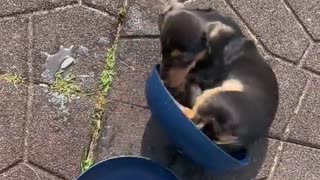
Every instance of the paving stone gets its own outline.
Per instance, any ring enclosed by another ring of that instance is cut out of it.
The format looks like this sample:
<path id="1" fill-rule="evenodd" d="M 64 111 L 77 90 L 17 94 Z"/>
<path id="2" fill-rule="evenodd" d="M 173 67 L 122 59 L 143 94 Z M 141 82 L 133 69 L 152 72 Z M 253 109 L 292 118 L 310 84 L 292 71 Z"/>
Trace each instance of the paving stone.
<path id="1" fill-rule="evenodd" d="M 266 156 L 262 165 L 256 177 L 256 179 L 260 179 L 263 178 L 268 177 L 269 173 L 271 169 L 274 164 L 274 160 L 275 160 L 279 145 L 280 145 L 280 141 L 275 140 L 271 139 L 269 139 L 268 144 L 268 148 Z"/>
<path id="2" fill-rule="evenodd" d="M 82 7 L 74 7 L 34 17 L 34 39 L 33 60 L 34 76 L 37 81 L 46 81 L 41 75 L 45 70 L 46 57 L 40 52 L 46 52 L 50 54 L 56 53 L 61 45 L 68 48 L 72 45 L 74 46 L 76 62 L 73 66 L 75 75 L 80 75 L 88 78 L 81 78 L 82 86 L 83 90 L 90 91 L 96 89 L 100 75 L 104 67 L 105 55 L 107 48 L 111 46 L 111 44 L 104 44 L 99 43 L 101 39 L 108 39 L 112 42 L 117 29 L 117 20 L 113 17 L 100 14 Z M 87 50 L 83 54 L 77 53 L 77 48 L 81 47 Z M 86 82 L 92 82 L 96 80 L 94 86 L 92 83 L 86 84 Z"/>
<path id="3" fill-rule="evenodd" d="M 311 71 L 316 72 L 320 74 L 320 43 L 316 43 L 318 44 L 313 45 L 310 50 L 308 54 L 306 54 L 306 61 L 304 63 L 304 68 L 311 70 Z"/>
<path id="4" fill-rule="evenodd" d="M 309 43 L 308 37 L 303 31 L 299 24 L 295 20 L 293 15 L 289 12 L 281 1 L 275 0 L 253 0 L 249 1 L 241 0 L 230 0 L 232 5 L 238 10 L 241 15 L 252 29 L 256 35 L 270 51 L 279 56 L 287 59 L 294 62 L 298 62 L 302 56 Z"/>
<path id="5" fill-rule="evenodd" d="M 318 0 L 287 0 L 289 4 L 293 9 L 294 13 L 296 13 L 298 16 L 300 18 L 307 29 L 315 39 L 320 40 L 320 31 L 319 33 L 320 25 L 320 1 Z"/>
<path id="6" fill-rule="evenodd" d="M 249 148 L 249 153 L 251 158 L 251 164 L 244 168 L 238 170 L 232 171 L 222 176 L 213 176 L 208 173 L 210 172 L 205 172 L 198 167 L 198 168 L 191 164 L 191 162 L 181 157 L 176 159 L 176 161 L 172 162 L 171 168 L 181 179 L 188 180 L 228 180 L 233 179 L 240 180 L 257 179 L 266 178 L 268 175 L 272 165 L 273 165 L 274 159 L 276 155 L 278 146 L 279 146 L 280 142 L 275 140 L 270 140 L 262 139 L 254 144 L 256 145 Z"/>
<path id="7" fill-rule="evenodd" d="M 290 144 L 285 143 L 284 146 L 282 155 L 280 159 L 278 167 L 276 169 L 274 177 L 271 179 L 276 180 L 299 180 L 303 179 L 310 180 L 318 180 L 320 177 L 320 170 L 319 172 L 320 166 L 319 162 L 320 160 L 320 152 L 318 149 L 314 149 L 307 147 L 298 145 Z"/>
<path id="8" fill-rule="evenodd" d="M 159 34 L 158 25 L 158 16 L 162 10 L 164 6 L 164 2 L 167 0 L 130 0 L 128 6 L 127 15 L 126 20 L 124 24 L 122 35 L 157 35 Z"/>
<path id="9" fill-rule="evenodd" d="M 22 159 L 24 148 L 23 149 L 24 139 L 24 128 L 26 120 L 27 94 L 27 88 L 22 85 L 13 85 L 0 80 L 0 127 L 0 171 L 12 164 Z"/>
<path id="10" fill-rule="evenodd" d="M 175 152 L 166 135 L 159 127 L 157 123 L 152 120 L 148 121 L 150 118 L 150 113 L 148 110 L 130 105 L 117 102 L 109 102 L 109 107 L 107 112 L 103 130 L 98 149 L 98 161 L 115 156 L 124 155 L 141 155 L 150 158 L 167 166 L 172 165 L 175 156 Z M 246 180 L 251 177 L 255 177 L 259 178 L 267 176 L 272 165 L 279 145 L 279 141 L 273 140 L 269 140 L 269 144 L 265 141 L 260 141 L 254 146 L 250 148 L 250 154 L 253 159 L 250 167 L 222 177 L 216 177 L 208 176 L 200 170 L 193 168 L 195 166 L 189 161 L 176 161 L 174 167 L 170 167 L 174 172 L 181 177 L 185 177 L 185 173 L 189 172 L 188 177 L 192 177 L 196 180 L 215 179 L 225 180 L 234 178 Z M 179 171 L 182 169 L 183 172 Z"/>
<path id="11" fill-rule="evenodd" d="M 191 8 L 207 9 L 208 7 L 212 8 L 221 14 L 221 15 L 229 17 L 236 22 L 239 26 L 243 34 L 247 37 L 251 39 L 253 39 L 252 38 L 247 27 L 244 23 L 236 14 L 230 7 L 226 2 L 225 0 L 214 0 L 216 1 L 208 0 L 198 0 L 196 1 L 187 1 L 184 3 L 186 7 Z M 265 50 L 262 48 L 260 44 L 256 44 L 260 53 L 264 56 L 266 56 Z"/>
<path id="12" fill-rule="evenodd" d="M 118 63 L 117 78 L 116 76 L 109 98 L 117 100 L 135 104 L 142 105 L 146 106 L 146 102 L 144 93 L 145 91 L 145 82 L 147 78 L 151 72 L 152 68 L 156 63 L 160 61 L 160 43 L 158 39 L 147 40 L 143 39 L 135 39 L 133 40 L 121 40 L 119 45 L 118 52 Z"/>
<path id="13" fill-rule="evenodd" d="M 239 20 L 239 19 L 227 4 L 224 0 L 218 0 L 214 1 L 208 0 L 198 0 L 196 1 L 188 1 L 184 2 L 184 5 L 188 8 L 194 9 L 197 8 L 202 9 L 206 9 L 211 8 L 215 10 L 221 14 L 225 16 L 229 16 L 235 19 L 235 20 Z M 241 23 L 240 21 L 239 23 Z"/>
<path id="14" fill-rule="evenodd" d="M 100 141 L 98 148 L 98 156 L 99 160 L 112 157 L 112 156 L 125 155 L 139 155 L 141 150 L 141 145 L 142 139 L 147 122 L 151 116 L 149 110 L 126 104 L 123 103 L 109 102 L 108 105 L 109 106 L 106 112 L 106 116 L 102 133 Z"/>
<path id="15" fill-rule="evenodd" d="M 65 5 L 77 2 L 77 0 L 30 0 L 26 1 L 16 0 L 6 0 L 1 4 L 0 9 L 0 16 L 2 16 L 24 13 L 32 11 L 44 10 L 45 9 L 50 9 L 61 6 L 65 6 Z"/>
<path id="16" fill-rule="evenodd" d="M 22 76 L 27 76 L 27 68 L 28 38 L 27 36 L 28 32 L 27 28 L 28 24 L 27 20 L 23 18 L 13 18 L 15 19 L 0 20 L 0 73 L 5 72 L 16 73 Z"/>
<path id="17" fill-rule="evenodd" d="M 35 86 L 31 112 L 32 112 L 31 122 L 28 128 L 28 137 L 27 141 L 28 147 L 28 153 L 27 157 L 29 161 L 48 170 L 68 179 L 74 178 L 76 176 L 80 173 L 80 164 L 84 149 L 88 145 L 90 137 L 90 122 L 95 103 L 94 99 L 87 97 L 82 97 L 78 99 L 72 99 L 69 103 L 63 97 L 50 93 L 45 87 Z"/>
<path id="18" fill-rule="evenodd" d="M 196 8 L 203 9 L 212 8 L 218 12 L 222 15 L 230 17 L 235 21 L 236 21 L 244 33 L 247 33 L 248 30 L 247 29 L 245 26 L 245 25 L 235 14 L 232 10 L 226 3 L 224 0 L 217 0 L 213 1 L 209 0 L 199 0 L 195 1 L 188 1 L 184 3 L 186 7 L 191 8 Z M 249 34 L 245 34 L 247 35 Z"/>
<path id="19" fill-rule="evenodd" d="M 270 132 L 270 136 L 278 138 L 282 137 L 285 127 L 287 123 L 290 119 L 297 105 L 298 105 L 299 99 L 302 94 L 304 88 L 309 77 L 308 75 L 300 70 L 295 69 L 293 66 L 287 65 L 272 60 L 271 65 L 276 75 L 278 81 L 280 98 L 279 105 L 275 119 L 271 127 Z"/>
<path id="20" fill-rule="evenodd" d="M 12 168 L 8 171 L 2 174 L 0 174 L 0 180 L 61 180 L 58 178 L 53 176 L 46 172 L 44 172 L 30 165 L 26 164 L 19 164 L 19 165 Z"/>
<path id="21" fill-rule="evenodd" d="M 319 117 L 320 107 L 320 98 L 319 100 L 320 94 L 319 89 L 320 83 L 320 79 L 314 79 L 312 82 L 310 87 L 299 111 L 297 115 L 293 117 L 293 119 L 290 124 L 290 132 L 289 139 L 297 142 L 317 145 L 319 148 L 320 144 L 320 137 L 319 132 L 320 126 L 319 122 L 320 116 Z"/>
<path id="22" fill-rule="evenodd" d="M 87 5 L 98 9 L 103 10 L 114 15 L 118 15 L 118 13 L 124 2 L 124 0 L 83 0 L 83 3 Z"/>

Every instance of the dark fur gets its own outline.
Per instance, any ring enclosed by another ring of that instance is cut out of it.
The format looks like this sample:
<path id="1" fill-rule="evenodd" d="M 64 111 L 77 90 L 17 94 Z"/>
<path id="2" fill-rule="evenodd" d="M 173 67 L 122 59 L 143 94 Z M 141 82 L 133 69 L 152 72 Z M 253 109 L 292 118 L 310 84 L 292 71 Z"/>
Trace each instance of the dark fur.
<path id="1" fill-rule="evenodd" d="M 199 9 L 177 8 L 171 5 L 171 8 L 159 16 L 159 22 L 160 36 L 162 60 L 161 62 L 160 75 L 166 86 L 173 96 L 184 106 L 191 107 L 190 90 L 191 85 L 196 84 L 203 88 L 212 87 L 211 85 L 219 81 L 220 79 L 216 79 L 212 77 L 219 77 L 218 74 L 221 74 L 222 67 L 216 63 L 221 61 L 213 61 L 210 59 L 206 59 L 203 61 L 197 63 L 196 66 L 188 76 L 184 77 L 185 81 L 181 86 L 173 86 L 166 82 L 170 80 L 169 71 L 175 69 L 186 69 L 194 63 L 196 55 L 206 49 L 206 42 L 207 42 L 205 29 L 208 22 L 216 21 L 220 21 L 233 27 L 237 32 L 241 31 L 234 21 L 227 17 L 221 15 L 212 9 L 204 9 L 206 10 Z M 170 56 L 172 52 L 177 49 L 182 52 L 180 56 L 174 57 Z M 171 14 L 175 12 L 180 12 L 172 16 Z"/>
<path id="2" fill-rule="evenodd" d="M 239 138 L 236 142 L 229 144 L 223 145 L 223 148 L 229 151 L 235 151 L 247 146 L 259 138 L 267 135 L 270 126 L 276 114 L 279 99 L 278 94 L 278 84 L 274 73 L 269 65 L 265 62 L 263 58 L 259 53 L 253 42 L 242 36 L 237 36 L 223 40 L 225 44 L 223 51 L 222 56 L 217 58 L 223 60 L 225 75 L 225 80 L 232 79 L 236 79 L 241 81 L 244 87 L 243 92 L 221 92 L 214 96 L 210 97 L 207 104 L 201 107 L 197 113 L 198 122 L 204 121 L 209 122 L 204 126 L 203 130 L 209 137 L 216 140 L 220 133 L 228 133 Z M 217 42 L 209 42 L 209 48 L 215 49 Z M 214 59 L 218 57 L 214 52 L 206 58 Z M 209 120 L 200 119 L 204 117 L 211 117 Z"/>
<path id="3" fill-rule="evenodd" d="M 245 88 L 244 92 L 222 92 L 208 99 L 209 103 L 201 107 L 194 120 L 196 122 L 207 122 L 203 128 L 204 133 L 210 138 L 217 141 L 220 133 L 228 133 L 240 138 L 235 142 L 220 146 L 227 151 L 235 151 L 244 147 L 255 141 L 256 139 L 266 135 L 275 115 L 278 104 L 278 85 L 274 74 L 271 68 L 264 60 L 258 52 L 253 42 L 244 38 L 238 25 L 231 19 L 220 15 L 212 9 L 204 10 L 178 9 L 181 13 L 166 19 L 166 16 L 177 9 L 172 8 L 160 15 L 159 22 L 161 47 L 163 59 L 162 58 L 160 74 L 165 83 L 169 78 L 168 73 L 171 69 L 180 68 L 187 68 L 193 63 L 195 58 L 198 53 L 205 49 L 210 49 L 203 60 L 197 62 L 194 68 L 188 73 L 182 86 L 177 87 L 165 85 L 177 100 L 178 102 L 187 107 L 192 107 L 190 99 L 191 95 L 190 86 L 197 83 L 203 90 L 219 86 L 223 81 L 231 78 L 235 78 L 241 81 Z M 222 34 L 214 40 L 207 39 L 208 33 L 206 30 L 207 23 L 219 21 L 233 28 L 235 33 L 226 35 Z M 176 57 L 171 56 L 172 51 L 177 49 L 183 53 Z M 204 120 L 207 116 L 209 119 Z"/>

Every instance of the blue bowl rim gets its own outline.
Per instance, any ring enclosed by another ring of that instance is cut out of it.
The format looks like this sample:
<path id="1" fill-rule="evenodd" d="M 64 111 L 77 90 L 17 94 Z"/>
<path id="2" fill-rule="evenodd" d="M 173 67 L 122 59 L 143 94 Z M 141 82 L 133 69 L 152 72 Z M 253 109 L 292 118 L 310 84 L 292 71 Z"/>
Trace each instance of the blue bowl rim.
<path id="1" fill-rule="evenodd" d="M 95 164 L 86 171 L 82 173 L 78 176 L 76 180 L 77 180 L 82 176 L 88 171 L 94 168 L 95 167 L 107 162 L 107 161 L 121 159 L 138 159 L 148 161 L 151 163 L 152 163 L 160 168 L 161 168 L 166 171 L 173 175 L 177 180 L 180 180 L 174 172 L 168 168 L 157 162 L 149 158 L 143 156 L 133 155 L 121 155 L 117 156 L 114 156 L 103 160 Z"/>
<path id="2" fill-rule="evenodd" d="M 241 164 L 241 166 L 243 166 L 248 165 L 250 161 L 250 157 L 248 154 L 248 150 L 246 149 L 244 150 L 245 156 L 243 159 L 238 159 L 234 157 L 228 153 L 226 152 L 222 149 L 215 143 L 206 136 L 203 132 L 198 129 L 194 123 L 181 112 L 186 119 L 188 119 L 187 123 L 191 124 L 194 128 L 198 130 L 199 133 L 200 131 L 201 136 L 206 139 L 206 141 L 210 142 L 214 147 L 218 149 L 231 160 L 235 162 Z M 173 101 L 173 102 L 178 103 L 175 99 L 163 84 L 163 83 L 160 77 L 159 72 L 160 64 L 156 64 L 153 68 L 153 69 L 152 73 L 156 73 L 155 74 L 160 81 L 166 92 Z M 178 107 L 177 107 L 178 109 L 180 108 Z"/>

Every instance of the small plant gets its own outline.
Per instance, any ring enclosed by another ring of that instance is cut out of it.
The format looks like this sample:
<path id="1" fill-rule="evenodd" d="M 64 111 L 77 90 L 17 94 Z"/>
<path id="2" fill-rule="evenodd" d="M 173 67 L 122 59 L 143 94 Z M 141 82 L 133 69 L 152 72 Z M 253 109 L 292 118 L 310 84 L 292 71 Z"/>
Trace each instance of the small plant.
<path id="1" fill-rule="evenodd" d="M 106 65 L 104 71 L 102 72 L 101 79 L 102 86 L 103 92 L 104 94 L 108 94 L 108 93 L 110 89 L 112 84 L 113 78 L 114 77 L 116 73 L 115 74 L 116 56 L 116 46 L 115 46 L 108 50 L 106 58 Z"/>
<path id="2" fill-rule="evenodd" d="M 84 172 L 94 165 L 95 161 L 92 159 L 94 159 L 93 154 L 95 147 L 100 136 L 100 132 L 102 128 L 102 123 L 107 102 L 106 97 L 108 95 L 109 91 L 111 88 L 114 77 L 116 73 L 115 74 L 116 62 L 116 50 L 117 46 L 115 45 L 107 51 L 106 58 L 106 64 L 104 69 L 101 75 L 101 81 L 102 89 L 97 98 L 98 98 L 97 101 L 95 111 L 93 114 L 92 119 L 92 130 L 91 141 L 87 150 L 86 148 L 81 164 L 81 171 Z"/>
<path id="3" fill-rule="evenodd" d="M 0 79 L 2 79 L 6 81 L 15 85 L 19 84 L 24 83 L 24 81 L 25 79 L 18 75 L 14 73 L 14 74 L 7 73 L 2 75 L 1 74 Z"/>
<path id="4" fill-rule="evenodd" d="M 125 7 L 121 7 L 118 14 L 120 21 L 124 21 L 123 20 L 126 16 L 126 12 L 127 14 Z"/>
<path id="5" fill-rule="evenodd" d="M 82 159 L 83 159 L 81 162 L 81 171 L 82 173 L 86 171 L 91 167 L 93 166 L 95 162 L 91 159 L 93 158 L 88 158 L 89 154 L 87 153 L 89 152 L 86 148 L 85 153 Z"/>
<path id="6" fill-rule="evenodd" d="M 74 84 L 75 80 L 75 76 L 74 76 L 71 74 L 69 74 L 64 77 L 62 74 L 62 72 L 58 72 L 56 75 L 56 79 L 54 83 L 51 87 L 51 88 L 53 91 L 65 96 L 69 97 L 69 99 L 72 95 L 76 95 L 80 93 L 81 91 L 80 87 L 78 85 Z"/>

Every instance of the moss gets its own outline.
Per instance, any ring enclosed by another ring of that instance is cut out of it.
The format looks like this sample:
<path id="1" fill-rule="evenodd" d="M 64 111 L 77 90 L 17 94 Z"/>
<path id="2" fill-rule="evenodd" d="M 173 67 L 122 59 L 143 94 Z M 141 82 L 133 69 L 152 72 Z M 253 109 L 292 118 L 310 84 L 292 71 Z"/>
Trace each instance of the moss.
<path id="1" fill-rule="evenodd" d="M 119 19 L 122 23 L 125 18 L 127 14 L 127 12 L 125 8 L 126 7 L 121 7 L 118 14 L 119 18 Z"/>
<path id="2" fill-rule="evenodd" d="M 59 71 L 56 75 L 56 78 L 54 83 L 51 87 L 51 90 L 60 94 L 66 96 L 70 98 L 73 95 L 77 95 L 82 92 L 81 91 L 80 86 L 75 84 L 76 77 L 74 75 L 70 74 L 69 74 L 65 76 L 60 72 Z"/>
<path id="3" fill-rule="evenodd" d="M 0 79 L 5 80 L 5 81 L 15 85 L 19 84 L 24 83 L 24 81 L 25 79 L 17 74 L 13 73 L 14 74 L 8 73 L 0 75 Z"/>
<path id="4" fill-rule="evenodd" d="M 103 72 L 102 71 L 101 78 L 102 90 L 104 94 L 108 94 L 108 93 L 111 88 L 113 80 L 114 75 L 115 77 L 116 71 L 115 73 L 116 57 L 116 48 L 115 46 L 108 50 L 107 55 L 106 61 L 106 65 Z"/>
<path id="5" fill-rule="evenodd" d="M 106 108 L 107 102 L 106 98 L 112 86 L 113 79 L 116 74 L 116 52 L 117 46 L 115 45 L 107 51 L 106 57 L 106 61 L 104 69 L 101 75 L 101 90 L 99 94 L 98 94 L 96 106 L 95 110 L 92 116 L 92 131 L 91 140 L 88 150 L 87 148 L 84 154 L 85 154 L 82 160 L 81 164 L 81 168 L 82 172 L 84 172 L 94 165 L 95 161 L 94 162 L 93 152 L 99 138 L 102 127 L 102 123 L 104 115 L 104 112 Z"/>

